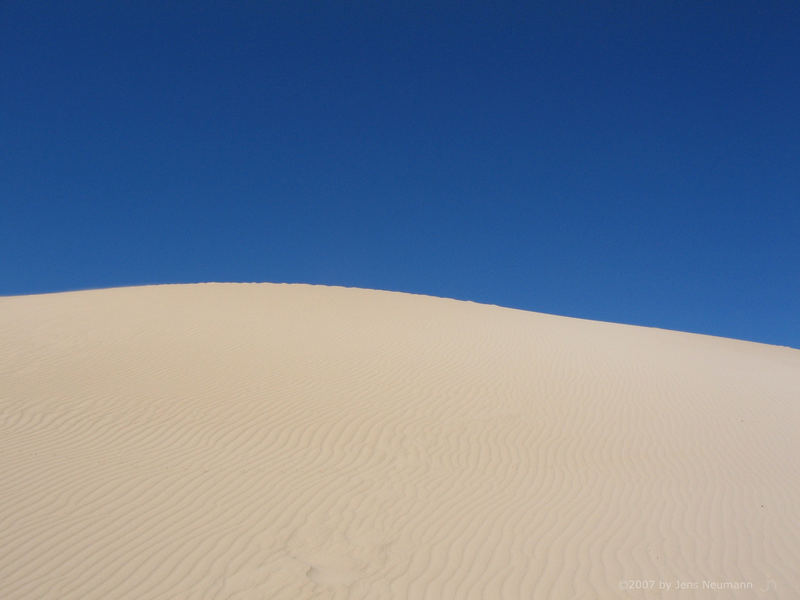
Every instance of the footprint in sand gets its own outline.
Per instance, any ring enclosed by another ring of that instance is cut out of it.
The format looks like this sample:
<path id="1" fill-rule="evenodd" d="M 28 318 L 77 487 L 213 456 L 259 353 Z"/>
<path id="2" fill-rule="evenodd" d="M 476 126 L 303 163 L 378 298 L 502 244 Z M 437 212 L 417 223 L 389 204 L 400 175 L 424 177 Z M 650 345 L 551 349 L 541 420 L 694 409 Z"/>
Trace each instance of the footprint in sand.
<path id="1" fill-rule="evenodd" d="M 387 544 L 382 540 L 376 540 L 375 535 L 366 535 L 362 532 L 349 531 L 350 535 L 324 527 L 308 528 L 303 532 L 297 532 L 289 539 L 287 546 L 292 557 L 307 566 L 306 575 L 310 581 L 322 585 L 349 585 L 366 576 L 377 567 L 385 563 Z"/>
<path id="2" fill-rule="evenodd" d="M 315 583 L 326 585 L 349 585 L 359 578 L 363 571 L 363 566 L 350 557 L 326 552 L 312 552 L 302 558 L 309 566 L 307 577 Z"/>

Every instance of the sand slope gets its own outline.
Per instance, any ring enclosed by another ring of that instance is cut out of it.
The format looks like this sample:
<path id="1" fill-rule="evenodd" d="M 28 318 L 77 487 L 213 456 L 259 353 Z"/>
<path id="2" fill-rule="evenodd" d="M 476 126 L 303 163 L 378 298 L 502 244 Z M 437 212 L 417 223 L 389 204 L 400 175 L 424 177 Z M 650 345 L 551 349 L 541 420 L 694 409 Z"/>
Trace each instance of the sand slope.
<path id="1" fill-rule="evenodd" d="M 423 296 L 306 285 L 207 284 L 114 289 L 0 299 L 0 599 L 60 599 L 549 598 L 800 598 L 800 351 L 712 337 L 579 320 Z M 672 591 L 621 591 L 620 580 L 668 581 Z M 735 592 L 702 589 L 703 581 L 752 583 L 754 589 Z M 676 580 L 700 586 L 698 590 L 674 591 Z"/>

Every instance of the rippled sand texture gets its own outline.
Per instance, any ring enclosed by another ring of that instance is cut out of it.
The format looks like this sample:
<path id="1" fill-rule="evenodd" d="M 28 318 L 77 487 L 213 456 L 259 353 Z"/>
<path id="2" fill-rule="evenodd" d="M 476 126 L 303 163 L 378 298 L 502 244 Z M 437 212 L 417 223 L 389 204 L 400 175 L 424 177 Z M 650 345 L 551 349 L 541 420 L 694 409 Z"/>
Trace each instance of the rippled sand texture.
<path id="1" fill-rule="evenodd" d="M 341 599 L 800 598 L 800 351 L 733 340 L 573 319 L 409 294 L 304 285 L 207 284 L 114 289 L 0 299 L 0 599 Z M 624 581 L 751 582 L 753 590 L 623 591 Z"/>

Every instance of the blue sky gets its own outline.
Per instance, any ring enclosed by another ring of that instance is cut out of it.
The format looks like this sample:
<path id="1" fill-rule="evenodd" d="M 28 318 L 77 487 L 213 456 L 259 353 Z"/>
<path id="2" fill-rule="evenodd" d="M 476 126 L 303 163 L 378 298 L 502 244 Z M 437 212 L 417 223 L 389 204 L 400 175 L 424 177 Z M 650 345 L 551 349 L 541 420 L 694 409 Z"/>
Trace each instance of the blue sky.
<path id="1" fill-rule="evenodd" d="M 800 347 L 800 6 L 795 2 L 404 3 L 346 2 L 7 2 L 0 5 L 0 295 L 167 282 L 224 281 L 310 282 L 426 293 L 571 316 L 675 329 Z"/>

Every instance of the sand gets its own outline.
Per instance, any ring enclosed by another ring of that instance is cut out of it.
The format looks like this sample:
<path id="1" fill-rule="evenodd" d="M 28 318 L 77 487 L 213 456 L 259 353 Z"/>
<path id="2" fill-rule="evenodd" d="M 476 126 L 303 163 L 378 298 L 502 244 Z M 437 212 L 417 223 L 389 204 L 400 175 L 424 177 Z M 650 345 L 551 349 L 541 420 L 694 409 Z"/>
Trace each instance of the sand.
<path id="1" fill-rule="evenodd" d="M 663 330 L 581 320 L 424 296 L 323 286 L 258 284 L 204 284 L 110 289 L 0 299 L 0 599 L 341 599 L 800 598 L 800 350 Z"/>

